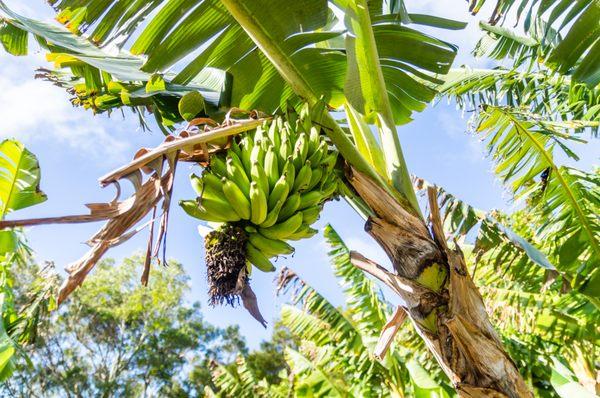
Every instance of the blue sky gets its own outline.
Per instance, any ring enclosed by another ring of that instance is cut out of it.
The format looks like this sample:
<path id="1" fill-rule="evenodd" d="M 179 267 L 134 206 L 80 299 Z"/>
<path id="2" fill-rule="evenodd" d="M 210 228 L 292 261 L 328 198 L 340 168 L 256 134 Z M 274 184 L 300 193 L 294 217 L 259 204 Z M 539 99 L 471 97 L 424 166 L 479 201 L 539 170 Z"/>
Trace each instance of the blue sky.
<path id="1" fill-rule="evenodd" d="M 42 189 L 49 195 L 47 202 L 12 215 L 21 218 L 85 213 L 84 203 L 112 200 L 113 188 L 101 189 L 96 181 L 98 177 L 128 161 L 138 148 L 157 146 L 164 138 L 158 129 L 148 132 L 141 131 L 134 115 L 115 113 L 109 118 L 71 107 L 66 92 L 48 83 L 33 79 L 35 67 L 47 66 L 42 53 L 33 53 L 29 57 L 14 58 L 0 52 L 0 137 L 15 137 L 21 140 L 38 156 L 42 170 Z M 511 205 L 500 184 L 491 173 L 491 165 L 476 137 L 466 133 L 467 119 L 453 105 L 442 102 L 416 115 L 414 123 L 401 127 L 398 131 L 410 171 L 442 186 L 473 205 L 483 209 L 507 209 Z M 167 256 L 183 263 L 191 278 L 190 300 L 207 301 L 202 241 L 197 232 L 197 221 L 187 216 L 175 205 L 171 213 Z M 38 260 L 54 261 L 59 269 L 82 256 L 87 249 L 83 242 L 101 227 L 101 223 L 80 225 L 44 226 L 28 229 L 28 237 Z M 319 235 L 310 240 L 298 242 L 294 257 L 277 261 L 276 266 L 288 265 L 334 303 L 341 304 L 343 299 L 327 262 L 325 244 Z M 411 12 L 424 12 L 471 22 L 465 31 L 443 33 L 444 39 L 459 45 L 460 50 L 456 65 L 467 63 L 476 67 L 486 66 L 480 61 L 473 60 L 469 53 L 478 38 L 477 19 L 467 14 L 467 3 L 454 0 L 407 1 Z M 317 225 L 321 227 L 330 222 L 350 247 L 384 264 L 386 260 L 382 252 L 363 231 L 363 222 L 344 201 L 328 203 Z M 252 346 L 270 337 L 271 328 L 265 330 L 243 310 L 226 307 L 213 308 L 203 305 L 203 314 L 208 321 L 221 326 L 238 323 Z M 274 275 L 255 272 L 251 285 L 257 293 L 263 314 L 270 324 L 277 316 L 282 300 L 274 297 Z M 181 164 L 178 168 L 174 192 L 174 204 L 180 199 L 194 196 L 187 179 L 190 172 L 199 168 Z M 126 243 L 109 251 L 108 256 L 118 259 L 145 248 L 145 234 L 141 233 Z M 23 3 L 12 0 L 7 3 L 31 16 L 51 18 L 51 10 L 41 1 Z"/>

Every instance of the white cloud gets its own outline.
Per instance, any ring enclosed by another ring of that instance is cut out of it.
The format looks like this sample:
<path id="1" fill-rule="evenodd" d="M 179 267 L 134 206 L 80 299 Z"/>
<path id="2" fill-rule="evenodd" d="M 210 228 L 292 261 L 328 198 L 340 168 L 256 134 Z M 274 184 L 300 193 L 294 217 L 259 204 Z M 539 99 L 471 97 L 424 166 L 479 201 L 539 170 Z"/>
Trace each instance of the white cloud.
<path id="1" fill-rule="evenodd" d="M 0 54 L 0 60 L 3 72 L 0 76 L 0 137 L 14 137 L 26 143 L 37 140 L 69 146 L 87 156 L 97 159 L 123 160 L 130 148 L 126 141 L 118 140 L 109 133 L 108 127 L 110 122 L 103 117 L 94 117 L 91 112 L 72 106 L 69 101 L 69 94 L 47 82 L 33 79 L 35 66 L 46 65 L 39 54 L 23 58 L 15 58 L 5 54 Z"/>
<path id="2" fill-rule="evenodd" d="M 354 236 L 351 236 L 343 240 L 347 246 L 351 250 L 356 251 L 375 262 L 385 267 L 389 267 L 390 262 L 389 259 L 383 250 L 373 239 Z"/>

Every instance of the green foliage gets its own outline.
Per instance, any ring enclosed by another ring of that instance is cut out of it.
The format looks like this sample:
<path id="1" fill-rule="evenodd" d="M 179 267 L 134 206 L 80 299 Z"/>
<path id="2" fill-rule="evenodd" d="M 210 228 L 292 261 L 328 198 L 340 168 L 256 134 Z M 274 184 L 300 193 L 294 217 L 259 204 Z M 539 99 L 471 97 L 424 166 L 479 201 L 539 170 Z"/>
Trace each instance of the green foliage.
<path id="1" fill-rule="evenodd" d="M 572 75 L 575 81 L 582 82 L 591 87 L 597 86 L 600 81 L 600 67 L 598 61 L 600 50 L 600 42 L 598 38 L 600 31 L 600 5 L 596 0 L 573 1 L 568 2 L 557 0 L 542 1 L 538 0 L 496 0 L 496 5 L 490 19 L 492 25 L 505 23 L 505 16 L 511 11 L 516 11 L 518 21 L 522 19 L 524 29 L 532 38 L 521 38 L 504 28 L 498 28 L 488 25 L 483 25 L 485 30 L 493 35 L 499 43 L 495 52 L 496 58 L 507 56 L 516 59 L 519 64 L 523 57 L 515 57 L 515 52 L 523 53 L 523 47 L 528 47 L 527 51 L 538 57 L 540 62 L 544 62 L 551 70 L 564 75 Z M 485 0 L 472 0 L 470 10 L 474 14 L 479 11 Z M 505 47 L 512 46 L 512 50 L 499 52 L 499 47 Z"/>
<path id="2" fill-rule="evenodd" d="M 42 313 L 53 303 L 51 295 L 54 283 L 53 277 L 48 270 L 33 280 L 28 292 L 29 302 L 17 305 L 14 292 L 15 288 L 13 269 L 17 264 L 25 264 L 29 259 L 30 251 L 22 234 L 15 230 L 1 230 L 0 235 L 0 307 L 1 311 L 0 330 L 0 381 L 6 380 L 14 370 L 17 356 L 27 359 L 22 350 L 22 345 L 34 343 L 37 332 L 37 322 Z M 40 177 L 40 170 L 37 158 L 18 141 L 6 139 L 0 143 L 0 221 L 10 212 L 38 204 L 46 200 L 46 195 L 39 189 Z"/>
<path id="3" fill-rule="evenodd" d="M 180 264 L 171 261 L 168 267 L 155 268 L 151 275 L 148 288 L 138 282 L 138 274 L 143 267 L 143 258 L 136 256 L 124 260 L 120 266 L 108 260 L 99 265 L 94 274 L 86 282 L 86 288 L 78 290 L 72 300 L 44 321 L 37 343 L 27 351 L 31 358 L 32 368 L 25 363 L 19 364 L 18 371 L 4 387 L 4 392 L 10 392 L 15 396 L 49 395 L 64 396 L 141 396 L 145 394 L 158 394 L 162 396 L 200 396 L 210 381 L 209 374 L 200 372 L 213 360 L 229 361 L 234 354 L 247 349 L 236 328 L 222 330 L 208 324 L 201 317 L 198 303 L 188 304 L 183 297 L 189 289 L 188 278 Z M 32 272 L 20 267 L 23 275 Z"/>
<path id="4" fill-rule="evenodd" d="M 41 203 L 47 199 L 45 195 L 39 188 L 40 178 L 40 170 L 37 158 L 19 142 L 14 140 L 5 140 L 0 143 L 0 219 L 4 218 L 8 212 L 21 209 Z"/>
<path id="5" fill-rule="evenodd" d="M 597 239 L 600 234 L 600 225 L 596 216 L 600 209 L 598 205 L 600 201 L 598 172 L 587 173 L 568 167 L 559 165 L 555 160 L 555 152 L 559 150 L 571 157 L 577 159 L 576 155 L 567 146 L 571 136 L 567 134 L 558 134 L 542 127 L 531 121 L 524 115 L 499 107 L 488 107 L 481 115 L 476 131 L 481 132 L 496 165 L 495 171 L 502 180 L 509 185 L 516 198 L 527 198 L 528 207 L 536 217 L 535 221 L 540 229 L 540 238 L 552 241 L 552 253 L 559 258 L 558 268 L 570 276 L 573 287 L 581 290 L 593 297 L 598 297 L 598 266 L 600 259 L 600 244 Z"/>

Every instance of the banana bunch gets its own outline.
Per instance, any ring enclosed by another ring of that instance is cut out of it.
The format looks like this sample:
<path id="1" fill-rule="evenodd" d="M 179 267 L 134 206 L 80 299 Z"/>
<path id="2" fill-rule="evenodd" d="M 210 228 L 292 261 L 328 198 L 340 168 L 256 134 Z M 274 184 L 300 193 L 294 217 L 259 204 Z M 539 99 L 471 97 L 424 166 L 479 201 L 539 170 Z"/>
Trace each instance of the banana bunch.
<path id="1" fill-rule="evenodd" d="M 321 132 L 320 126 L 313 125 L 310 117 L 306 113 L 299 117 L 294 113 L 286 119 L 282 117 L 276 117 L 255 130 L 236 137 L 226 152 L 211 157 L 210 163 L 201 176 L 191 175 L 192 186 L 199 196 L 197 200 L 182 201 L 180 204 L 189 215 L 209 222 L 226 223 L 242 227 L 248 236 L 246 244 L 246 259 L 265 273 L 276 269 L 269 259 L 281 255 L 293 254 L 294 249 L 288 242 L 313 236 L 318 231 L 310 227 L 319 217 L 324 202 L 332 198 L 337 189 L 338 181 L 334 168 L 337 161 L 337 152 L 330 149 Z"/>

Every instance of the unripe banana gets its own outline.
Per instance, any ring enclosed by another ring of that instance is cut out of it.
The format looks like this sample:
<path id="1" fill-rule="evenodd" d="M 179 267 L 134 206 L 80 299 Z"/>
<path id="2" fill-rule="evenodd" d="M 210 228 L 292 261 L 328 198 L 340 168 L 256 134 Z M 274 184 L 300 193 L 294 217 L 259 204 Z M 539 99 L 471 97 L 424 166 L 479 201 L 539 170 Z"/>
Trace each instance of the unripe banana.
<path id="1" fill-rule="evenodd" d="M 218 214 L 212 213 L 208 211 L 204 208 L 199 207 L 198 203 L 194 200 L 183 200 L 179 202 L 180 206 L 189 216 L 206 221 L 219 222 L 226 222 L 230 220 L 225 217 Z"/>
<path id="2" fill-rule="evenodd" d="M 215 173 L 217 176 L 222 177 L 227 175 L 227 170 L 226 165 L 222 158 L 218 156 L 212 156 L 210 159 L 210 166 L 211 172 Z"/>
<path id="3" fill-rule="evenodd" d="M 269 185 L 268 178 L 263 168 L 260 163 L 256 162 L 252 164 L 251 171 L 251 175 L 252 181 L 256 181 L 261 189 L 267 194 L 269 193 Z"/>
<path id="4" fill-rule="evenodd" d="M 268 136 L 270 140 L 275 148 L 279 148 L 279 147 L 281 143 L 280 131 L 282 131 L 285 127 L 282 122 L 282 118 L 278 118 L 273 122 L 272 122 L 268 130 Z"/>
<path id="5" fill-rule="evenodd" d="M 272 257 L 282 255 L 288 255 L 294 253 L 294 248 L 290 245 L 283 241 L 278 239 L 271 239 L 264 236 L 259 233 L 249 234 L 248 238 L 251 244 L 262 252 L 268 257 Z"/>
<path id="6" fill-rule="evenodd" d="M 310 127 L 309 139 L 308 156 L 312 155 L 317 149 L 321 141 L 321 138 L 319 130 L 314 126 Z"/>
<path id="7" fill-rule="evenodd" d="M 322 205 L 317 205 L 310 207 L 301 211 L 301 212 L 303 216 L 303 224 L 310 225 L 317 221 L 319 218 L 320 214 L 322 210 Z"/>
<path id="8" fill-rule="evenodd" d="M 312 174 L 311 165 L 310 161 L 307 161 L 301 168 L 296 177 L 294 182 L 292 192 L 301 192 L 307 189 L 310 183 Z"/>
<path id="9" fill-rule="evenodd" d="M 271 226 L 275 224 L 278 220 L 278 216 L 281 210 L 284 203 L 285 202 L 281 200 L 279 201 L 278 201 L 274 208 L 268 212 L 266 219 L 259 225 L 262 227 L 266 228 Z"/>
<path id="10" fill-rule="evenodd" d="M 208 221 L 214 221 L 221 222 L 230 221 L 232 222 L 241 220 L 239 216 L 229 204 L 228 202 L 211 198 L 203 198 L 199 204 L 195 201 L 181 201 L 180 204 L 189 215 Z M 192 202 L 194 207 L 191 206 Z"/>
<path id="11" fill-rule="evenodd" d="M 281 174 L 287 173 L 287 178 L 288 184 L 290 187 L 294 185 L 296 176 L 296 170 L 294 166 L 293 161 L 291 156 L 289 156 L 283 168 L 283 170 Z"/>
<path id="12" fill-rule="evenodd" d="M 250 243 L 247 243 L 246 250 L 246 255 L 248 260 L 255 266 L 259 269 L 264 272 L 271 272 L 276 269 L 266 256 L 258 249 Z"/>
<path id="13" fill-rule="evenodd" d="M 243 219 L 250 219 L 251 212 L 251 208 L 250 201 L 246 197 L 240 188 L 233 182 L 223 177 L 222 181 L 223 183 L 223 192 L 225 196 L 229 203 L 237 214 Z"/>
<path id="14" fill-rule="evenodd" d="M 222 183 L 219 177 L 212 173 L 204 172 L 202 175 L 202 179 L 205 191 L 208 188 L 216 192 L 218 192 L 222 190 Z"/>
<path id="15" fill-rule="evenodd" d="M 258 144 L 260 141 L 262 146 L 262 141 L 263 141 L 269 138 L 268 137 L 266 133 L 265 135 L 265 127 L 263 126 L 259 126 L 256 130 L 254 134 L 254 145 L 258 145 Z"/>
<path id="16" fill-rule="evenodd" d="M 241 149 L 239 145 L 234 138 L 231 142 L 230 150 L 234 153 L 239 157 L 241 157 L 241 153 L 242 153 Z"/>
<path id="17" fill-rule="evenodd" d="M 297 213 L 288 219 L 280 223 L 274 225 L 268 228 L 259 228 L 259 232 L 266 237 L 272 239 L 286 239 L 299 229 L 302 224 L 302 213 Z"/>
<path id="18" fill-rule="evenodd" d="M 241 153 L 240 158 L 244 166 L 244 170 L 250 170 L 251 166 L 251 159 L 250 161 L 252 151 L 254 145 L 252 140 L 249 135 L 244 136 L 240 142 L 241 146 Z"/>
<path id="19" fill-rule="evenodd" d="M 266 220 L 268 210 L 267 207 L 267 201 L 265 192 L 258 186 L 258 183 L 253 181 L 250 185 L 250 192 L 251 214 L 251 222 L 256 225 L 259 225 Z"/>
<path id="20" fill-rule="evenodd" d="M 252 264 L 262 270 L 270 271 L 274 268 L 268 257 L 293 253 L 293 248 L 284 240 L 308 238 L 318 232 L 309 226 L 317 221 L 322 210 L 324 201 L 329 200 L 336 191 L 339 177 L 334 169 L 337 161 L 337 152 L 331 151 L 319 125 L 313 123 L 318 117 L 317 112 L 311 116 L 312 109 L 305 105 L 299 112 L 286 110 L 287 118 L 276 116 L 255 130 L 234 138 L 224 155 L 211 156 L 210 164 L 201 177 L 194 175 L 190 177 L 194 189 L 201 197 L 198 202 L 190 201 L 181 203 L 185 211 L 194 216 L 214 223 L 232 223 L 247 219 L 237 225 L 245 230 L 249 238 L 246 247 L 247 269 L 252 270 Z"/>
<path id="21" fill-rule="evenodd" d="M 243 164 L 241 160 L 235 152 L 231 151 L 229 151 L 227 160 L 228 162 L 230 158 L 232 162 L 232 163 L 244 173 L 249 180 L 250 177 L 250 170 L 246 171 Z"/>
<path id="22" fill-rule="evenodd" d="M 311 237 L 318 233 L 318 230 L 311 228 L 307 225 L 303 225 L 293 234 L 291 235 L 286 239 L 291 240 L 297 240 L 306 239 Z"/>
<path id="23" fill-rule="evenodd" d="M 296 194 L 289 196 L 286 200 L 284 205 L 279 213 L 278 220 L 281 221 L 285 220 L 294 214 L 297 210 L 300 204 L 300 194 L 296 193 Z"/>
<path id="24" fill-rule="evenodd" d="M 285 201 L 289 193 L 290 188 L 287 182 L 287 175 L 285 172 L 277 181 L 272 189 L 268 199 L 268 206 L 269 210 L 274 208 L 278 201 Z"/>
<path id="25" fill-rule="evenodd" d="M 314 166 L 318 165 L 321 161 L 324 155 L 326 154 L 328 147 L 327 143 L 323 140 L 322 140 L 319 145 L 318 147 L 313 154 L 309 156 L 308 161 L 309 159 Z"/>
<path id="26" fill-rule="evenodd" d="M 290 136 L 287 130 L 282 130 L 281 133 L 281 142 L 279 147 L 278 148 L 279 161 L 284 162 L 288 157 L 292 155 Z"/>
<path id="27" fill-rule="evenodd" d="M 319 191 L 311 191 L 301 195 L 301 198 L 299 208 L 301 210 L 314 206 L 321 202 L 321 201 L 324 197 L 324 195 Z"/>
<path id="28" fill-rule="evenodd" d="M 322 187 L 321 192 L 322 194 L 325 198 L 329 197 L 334 194 L 337 190 L 338 184 L 338 180 L 339 179 L 335 178 L 334 179 L 328 182 Z"/>
<path id="29" fill-rule="evenodd" d="M 193 173 L 191 174 L 190 175 L 190 181 L 193 189 L 198 196 L 202 195 L 204 187 L 204 183 L 203 179 L 199 176 Z"/>
<path id="30" fill-rule="evenodd" d="M 308 139 L 306 133 L 301 133 L 297 140 L 295 145 L 293 154 L 294 158 L 294 166 L 298 172 L 305 162 L 307 158 L 308 148 Z"/>
<path id="31" fill-rule="evenodd" d="M 307 187 L 306 186 L 306 191 L 310 191 L 318 185 L 322 179 L 323 173 L 324 168 L 319 166 L 319 167 L 312 169 L 312 172 L 310 181 Z"/>
<path id="32" fill-rule="evenodd" d="M 256 163 L 258 163 L 263 164 L 265 156 L 265 152 L 261 144 L 261 143 L 260 139 L 259 141 L 255 141 L 255 145 L 253 148 L 250 159 L 251 164 Z"/>
<path id="33" fill-rule="evenodd" d="M 274 147 L 270 147 L 266 153 L 264 163 L 264 168 L 268 178 L 270 191 L 272 191 L 279 177 L 278 161 L 277 156 L 273 148 Z"/>
<path id="34" fill-rule="evenodd" d="M 337 152 L 333 152 L 323 158 L 322 162 L 326 167 L 327 172 L 325 173 L 327 174 L 331 173 L 337 161 Z"/>
<path id="35" fill-rule="evenodd" d="M 249 187 L 250 181 L 248 177 L 244 171 L 234 163 L 234 160 L 230 157 L 228 157 L 226 165 L 227 171 L 227 177 L 235 183 L 242 191 L 246 197 L 250 197 Z"/>
<path id="36" fill-rule="evenodd" d="M 202 191 L 200 195 L 199 194 L 199 199 L 213 199 L 217 200 L 224 201 L 223 194 L 223 184 L 217 177 L 213 175 L 213 177 L 218 181 L 214 181 L 211 177 L 210 179 L 202 178 L 203 182 Z"/>

